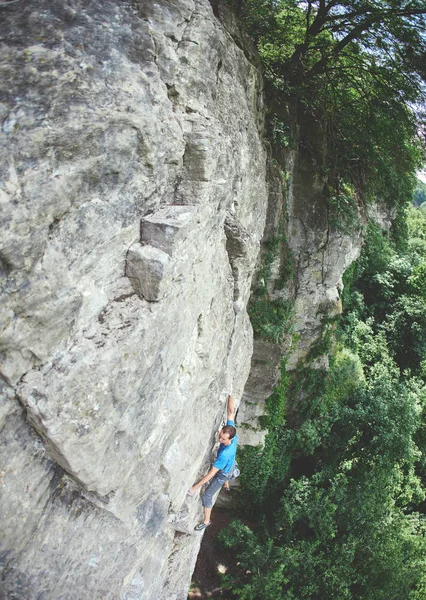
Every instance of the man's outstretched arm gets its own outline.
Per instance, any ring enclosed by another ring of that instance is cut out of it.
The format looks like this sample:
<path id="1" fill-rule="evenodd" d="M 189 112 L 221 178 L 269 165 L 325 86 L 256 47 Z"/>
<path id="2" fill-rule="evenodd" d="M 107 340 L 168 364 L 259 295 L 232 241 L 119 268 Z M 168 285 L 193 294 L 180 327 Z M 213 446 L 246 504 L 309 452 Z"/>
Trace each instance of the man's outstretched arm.
<path id="1" fill-rule="evenodd" d="M 192 496 L 195 492 L 195 491 L 213 478 L 215 474 L 219 471 L 219 469 L 213 466 L 212 466 L 209 472 L 198 482 L 191 487 L 188 493 L 188 494 Z"/>
<path id="2" fill-rule="evenodd" d="M 232 396 L 230 393 L 228 397 L 227 408 L 227 420 L 231 420 L 234 421 L 235 417 L 234 401 Z"/>

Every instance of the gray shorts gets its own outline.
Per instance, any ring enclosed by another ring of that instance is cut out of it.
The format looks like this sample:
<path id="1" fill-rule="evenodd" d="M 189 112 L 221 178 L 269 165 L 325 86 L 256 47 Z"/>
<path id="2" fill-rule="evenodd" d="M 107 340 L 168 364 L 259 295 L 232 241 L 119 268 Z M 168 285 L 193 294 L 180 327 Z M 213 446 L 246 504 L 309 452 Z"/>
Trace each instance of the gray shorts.
<path id="1" fill-rule="evenodd" d="M 213 478 L 210 482 L 205 491 L 202 498 L 202 503 L 203 507 L 208 508 L 212 508 L 213 504 L 213 499 L 215 495 L 229 478 L 229 474 L 225 474 L 219 471 Z"/>

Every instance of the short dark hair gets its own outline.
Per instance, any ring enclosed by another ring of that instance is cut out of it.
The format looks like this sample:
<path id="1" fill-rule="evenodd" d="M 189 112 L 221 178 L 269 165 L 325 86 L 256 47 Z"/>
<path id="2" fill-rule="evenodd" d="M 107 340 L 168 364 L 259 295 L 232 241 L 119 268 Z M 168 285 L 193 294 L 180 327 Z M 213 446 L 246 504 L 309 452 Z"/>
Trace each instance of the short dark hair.
<path id="1" fill-rule="evenodd" d="M 233 439 L 235 437 L 236 433 L 236 429 L 235 427 L 230 425 L 227 425 L 222 428 L 222 433 L 227 434 L 229 435 L 229 439 Z"/>

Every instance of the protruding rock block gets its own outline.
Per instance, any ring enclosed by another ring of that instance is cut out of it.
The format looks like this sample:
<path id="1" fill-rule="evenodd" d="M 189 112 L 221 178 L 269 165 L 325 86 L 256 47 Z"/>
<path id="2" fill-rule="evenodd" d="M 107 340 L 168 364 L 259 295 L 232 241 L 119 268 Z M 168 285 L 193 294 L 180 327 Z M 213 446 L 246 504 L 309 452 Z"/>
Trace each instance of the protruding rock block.
<path id="1" fill-rule="evenodd" d="M 144 298 L 148 301 L 158 301 L 164 296 L 167 285 L 167 276 L 170 272 L 170 257 L 166 253 L 159 249 L 151 246 L 142 246 L 138 243 L 134 243 L 130 248 L 128 252 L 126 264 L 126 275 L 131 280 L 134 290 L 139 296 Z"/>
<path id="2" fill-rule="evenodd" d="M 226 248 L 231 261 L 241 257 L 245 257 L 248 252 L 250 241 L 250 237 L 247 231 L 238 221 L 234 216 L 228 214 L 225 220 L 224 226 L 226 237 Z"/>
<path id="3" fill-rule="evenodd" d="M 165 252 L 170 255 L 172 254 L 175 246 L 188 235 L 193 226 L 193 221 L 197 212 L 197 207 L 188 205 L 171 205 L 163 208 L 150 215 L 144 217 L 141 221 L 141 244 L 148 244 Z"/>
<path id="4" fill-rule="evenodd" d="M 211 134 L 205 127 L 199 131 L 193 131 L 187 138 L 187 142 L 183 159 L 188 179 L 193 181 L 202 182 L 208 182 L 213 178 L 215 170 L 217 166 L 218 158 L 218 152 Z"/>

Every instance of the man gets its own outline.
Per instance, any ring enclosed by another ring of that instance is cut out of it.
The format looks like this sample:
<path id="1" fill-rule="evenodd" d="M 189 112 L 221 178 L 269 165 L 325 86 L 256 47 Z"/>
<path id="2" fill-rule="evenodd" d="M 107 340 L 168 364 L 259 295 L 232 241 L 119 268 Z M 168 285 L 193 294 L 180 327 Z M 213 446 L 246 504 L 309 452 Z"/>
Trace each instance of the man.
<path id="1" fill-rule="evenodd" d="M 191 487 L 188 493 L 190 496 L 194 495 L 195 491 L 206 483 L 211 481 L 204 493 L 202 500 L 204 511 L 204 521 L 195 527 L 195 531 L 202 531 L 210 525 L 210 518 L 214 496 L 228 480 L 232 472 L 235 461 L 238 440 L 234 420 L 234 402 L 231 394 L 229 394 L 227 405 L 227 424 L 222 429 L 219 435 L 220 444 L 215 462 L 209 472 L 198 482 Z"/>

